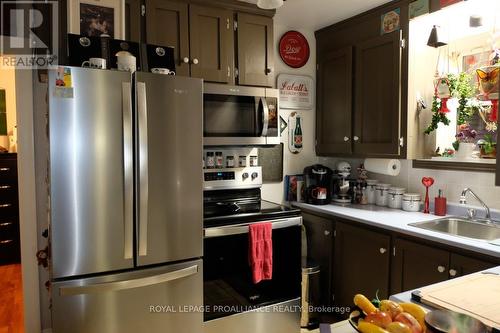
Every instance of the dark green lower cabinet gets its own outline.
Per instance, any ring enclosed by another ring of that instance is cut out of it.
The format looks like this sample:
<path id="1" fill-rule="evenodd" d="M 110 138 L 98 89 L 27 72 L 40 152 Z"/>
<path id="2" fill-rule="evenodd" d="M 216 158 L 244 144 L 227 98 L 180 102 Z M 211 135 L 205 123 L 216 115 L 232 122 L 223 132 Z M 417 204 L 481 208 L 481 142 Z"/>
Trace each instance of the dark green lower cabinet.
<path id="1" fill-rule="evenodd" d="M 355 294 L 361 293 L 370 298 L 376 297 L 377 290 L 380 299 L 389 297 L 390 265 L 390 243 L 391 239 L 390 235 L 354 226 L 350 223 L 336 222 L 336 228 L 334 264 L 334 303 L 336 306 L 349 307 L 353 307 L 353 298 Z"/>
<path id="2" fill-rule="evenodd" d="M 401 239 L 396 239 L 394 243 L 395 249 L 395 256 L 393 255 L 392 275 L 391 288 L 391 293 L 397 293 L 422 287 L 428 285 L 443 281 L 448 279 L 449 261 L 449 252 L 444 250 Z"/>

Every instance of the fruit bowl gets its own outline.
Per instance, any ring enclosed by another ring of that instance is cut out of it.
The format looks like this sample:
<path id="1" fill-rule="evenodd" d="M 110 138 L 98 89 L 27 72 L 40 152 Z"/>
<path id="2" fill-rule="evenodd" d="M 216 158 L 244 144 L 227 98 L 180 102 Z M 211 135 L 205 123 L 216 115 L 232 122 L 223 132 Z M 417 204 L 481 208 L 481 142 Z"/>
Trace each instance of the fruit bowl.
<path id="1" fill-rule="evenodd" d="M 348 320 L 348 321 L 353 328 L 357 331 L 361 333 L 358 328 L 358 324 L 359 320 L 364 318 L 366 316 L 361 309 L 356 306 L 356 308 L 355 306 L 349 315 Z"/>

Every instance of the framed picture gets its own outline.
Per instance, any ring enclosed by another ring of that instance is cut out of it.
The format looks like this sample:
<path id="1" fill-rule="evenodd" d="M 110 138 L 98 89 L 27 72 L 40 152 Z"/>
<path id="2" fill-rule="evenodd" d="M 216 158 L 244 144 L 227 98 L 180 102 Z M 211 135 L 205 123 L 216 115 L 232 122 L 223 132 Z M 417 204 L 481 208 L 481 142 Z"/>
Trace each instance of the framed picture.
<path id="1" fill-rule="evenodd" d="M 429 13 L 429 0 L 418 0 L 411 2 L 409 6 L 409 18 L 412 19 L 419 16 Z"/>
<path id="2" fill-rule="evenodd" d="M 69 2 L 68 11 L 68 29 L 70 33 L 80 34 L 88 36 L 99 36 L 106 35 L 118 39 L 124 39 L 125 31 L 124 21 L 125 9 L 124 0 L 74 0 Z"/>
<path id="3" fill-rule="evenodd" d="M 381 33 L 382 35 L 396 31 L 400 29 L 400 8 L 397 8 L 382 15 L 381 16 Z"/>

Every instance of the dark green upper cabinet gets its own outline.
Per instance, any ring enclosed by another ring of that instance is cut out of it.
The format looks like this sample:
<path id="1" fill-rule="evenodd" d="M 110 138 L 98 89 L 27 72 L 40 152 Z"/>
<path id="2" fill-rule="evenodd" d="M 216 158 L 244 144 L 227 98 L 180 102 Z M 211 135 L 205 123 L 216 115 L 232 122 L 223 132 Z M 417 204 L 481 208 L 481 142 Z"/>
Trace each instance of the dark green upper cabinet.
<path id="1" fill-rule="evenodd" d="M 189 76 L 190 72 L 189 67 L 190 58 L 189 51 L 189 26 L 188 3 L 166 0 L 146 0 L 146 27 L 147 43 L 174 47 L 174 53 L 177 75 Z"/>
<path id="2" fill-rule="evenodd" d="M 274 76 L 273 19 L 269 17 L 244 13 L 237 13 L 237 36 L 238 82 L 241 85 L 264 86 L 272 87 L 274 83 Z"/>
<path id="3" fill-rule="evenodd" d="M 407 152 L 404 140 L 407 134 L 408 82 L 408 51 L 406 47 L 409 27 L 408 10 L 408 1 L 396 0 L 315 32 L 316 38 L 317 74 L 317 103 L 316 150 L 317 154 L 323 156 L 406 158 Z M 387 34 L 381 34 L 381 15 L 398 9 L 400 13 L 400 29 Z"/>
<path id="4" fill-rule="evenodd" d="M 401 102 L 400 80 L 401 70 L 401 40 L 399 31 L 388 34 L 355 44 L 355 79 L 353 150 L 355 154 L 362 155 L 370 155 L 368 154 L 398 156 L 400 148 Z"/>
<path id="5" fill-rule="evenodd" d="M 141 33 L 142 29 L 141 27 L 142 23 L 142 19 L 141 10 L 142 12 L 141 4 L 141 0 L 125 0 L 125 39 L 131 41 L 138 42 L 142 42 L 142 37 Z"/>
<path id="6" fill-rule="evenodd" d="M 190 25 L 190 43 L 191 65 L 191 76 L 204 79 L 208 81 L 224 83 L 230 82 L 231 78 L 234 51 L 233 34 L 233 26 L 232 11 L 196 5 L 191 5 L 189 9 Z"/>
<path id="7" fill-rule="evenodd" d="M 349 46 L 339 50 L 327 52 L 318 57 L 317 93 L 316 144 L 316 152 L 320 155 L 327 155 L 333 153 L 342 153 L 349 154 L 353 151 L 351 142 L 352 138 L 351 130 L 352 120 L 352 47 Z M 335 130 L 332 130 L 332 124 L 335 124 Z"/>

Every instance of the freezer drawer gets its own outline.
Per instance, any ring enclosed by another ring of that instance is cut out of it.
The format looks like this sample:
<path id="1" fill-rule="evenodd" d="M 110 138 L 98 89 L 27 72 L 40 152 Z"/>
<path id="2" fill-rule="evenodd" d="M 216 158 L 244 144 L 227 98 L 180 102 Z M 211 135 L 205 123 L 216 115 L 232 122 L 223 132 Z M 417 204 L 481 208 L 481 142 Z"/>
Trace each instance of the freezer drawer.
<path id="1" fill-rule="evenodd" d="M 203 303 L 202 282 L 202 260 L 188 262 L 132 272 L 92 278 L 53 283 L 52 292 L 53 307 L 52 311 L 53 333 L 132 333 L 143 332 L 154 333 L 158 332 L 193 333 L 202 333 L 203 314 L 201 311 Z M 200 311 L 186 311 L 193 306 Z"/>

